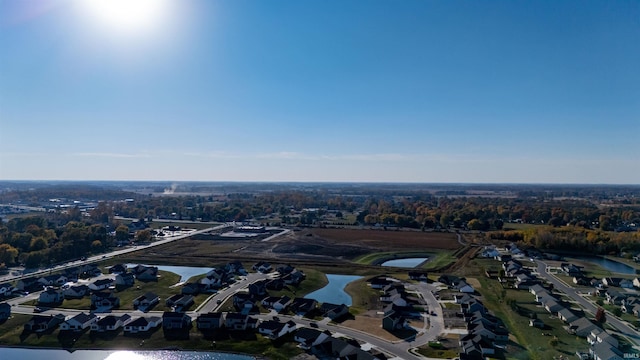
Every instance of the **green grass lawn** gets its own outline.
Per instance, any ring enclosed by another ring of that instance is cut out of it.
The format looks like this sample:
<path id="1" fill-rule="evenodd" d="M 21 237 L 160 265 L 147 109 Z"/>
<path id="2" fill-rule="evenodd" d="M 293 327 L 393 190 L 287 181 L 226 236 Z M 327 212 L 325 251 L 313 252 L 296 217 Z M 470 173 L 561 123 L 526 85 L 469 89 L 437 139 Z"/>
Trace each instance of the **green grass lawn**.
<path id="1" fill-rule="evenodd" d="M 379 299 L 380 295 L 380 291 L 370 287 L 367 282 L 367 278 L 364 278 L 348 283 L 344 291 L 352 297 L 352 305 L 350 308 L 353 312 L 358 313 L 366 311 L 370 309 L 376 309 L 380 308 L 380 303 Z"/>
<path id="2" fill-rule="evenodd" d="M 378 264 L 388 260 L 400 259 L 403 258 L 428 257 L 430 260 L 425 263 L 422 267 L 424 269 L 431 269 L 440 268 L 453 262 L 457 260 L 456 259 L 452 251 L 441 250 L 443 251 L 435 251 L 426 252 L 422 251 L 408 252 L 380 252 L 368 254 L 359 257 L 354 260 L 354 263 L 366 265 Z"/>
<path id="3" fill-rule="evenodd" d="M 432 254 L 432 258 L 421 267 L 426 270 L 434 269 L 438 269 L 450 264 L 457 260 L 452 251 L 440 251 L 440 252 Z"/>
<path id="4" fill-rule="evenodd" d="M 450 359 L 458 357 L 458 352 L 456 350 L 444 349 L 436 349 L 429 346 L 425 346 L 417 349 L 417 352 L 422 355 L 429 358 L 435 358 Z"/>

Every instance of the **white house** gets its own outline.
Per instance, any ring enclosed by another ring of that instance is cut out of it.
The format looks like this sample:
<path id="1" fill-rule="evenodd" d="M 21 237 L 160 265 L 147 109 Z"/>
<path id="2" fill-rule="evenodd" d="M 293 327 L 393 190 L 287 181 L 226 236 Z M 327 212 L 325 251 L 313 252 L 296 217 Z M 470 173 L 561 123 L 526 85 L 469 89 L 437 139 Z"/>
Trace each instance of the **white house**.
<path id="1" fill-rule="evenodd" d="M 80 331 L 88 328 L 97 321 L 96 315 L 90 314 L 80 313 L 60 324 L 60 330 L 67 331 Z"/>
<path id="2" fill-rule="evenodd" d="M 109 278 L 103 278 L 105 279 L 100 279 L 95 281 L 88 286 L 90 290 L 95 291 L 105 290 L 114 285 L 114 280 Z"/>
<path id="3" fill-rule="evenodd" d="M 131 316 L 127 314 L 121 315 L 123 316 L 109 315 L 104 317 L 91 324 L 91 330 L 95 332 L 99 332 L 112 331 L 116 330 L 123 326 L 131 320 Z"/>
<path id="4" fill-rule="evenodd" d="M 158 327 L 162 324 L 162 317 L 152 316 L 150 317 L 141 317 L 127 323 L 124 327 L 124 332 L 131 334 L 145 332 Z"/>
<path id="5" fill-rule="evenodd" d="M 296 323 L 292 321 L 285 323 L 281 323 L 277 321 L 268 320 L 261 323 L 258 327 L 258 332 L 263 335 L 273 340 L 277 339 L 289 333 L 293 332 L 296 328 Z"/>

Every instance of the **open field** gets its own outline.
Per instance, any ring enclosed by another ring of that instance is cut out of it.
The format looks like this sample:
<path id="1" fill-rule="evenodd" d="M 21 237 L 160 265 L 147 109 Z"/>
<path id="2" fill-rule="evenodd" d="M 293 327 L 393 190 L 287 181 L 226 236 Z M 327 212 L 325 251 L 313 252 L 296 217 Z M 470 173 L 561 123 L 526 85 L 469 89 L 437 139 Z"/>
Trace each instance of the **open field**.
<path id="1" fill-rule="evenodd" d="M 360 246 L 390 250 L 408 250 L 417 251 L 427 249 L 456 249 L 460 247 L 455 234 L 451 233 L 437 232 L 403 231 L 389 230 L 349 229 L 315 228 L 308 231 L 315 237 L 318 237 L 331 243 L 348 244 L 357 244 Z"/>

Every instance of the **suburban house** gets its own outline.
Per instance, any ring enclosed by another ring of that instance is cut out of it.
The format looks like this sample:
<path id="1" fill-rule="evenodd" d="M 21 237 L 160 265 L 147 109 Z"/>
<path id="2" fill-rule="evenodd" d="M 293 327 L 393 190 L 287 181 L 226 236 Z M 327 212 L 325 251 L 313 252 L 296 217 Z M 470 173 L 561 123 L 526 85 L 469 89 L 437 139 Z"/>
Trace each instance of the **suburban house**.
<path id="1" fill-rule="evenodd" d="M 174 294 L 165 300 L 165 305 L 168 307 L 173 307 L 175 302 L 184 296 L 183 294 Z"/>
<path id="2" fill-rule="evenodd" d="M 546 328 L 545 327 L 545 325 L 543 321 L 539 319 L 530 319 L 529 324 L 530 327 L 534 327 L 542 329 Z"/>
<path id="3" fill-rule="evenodd" d="M 123 273 L 118 273 L 115 277 L 115 285 L 118 286 L 124 287 L 129 286 L 133 286 L 135 282 L 135 278 L 133 273 L 127 272 L 121 272 Z"/>
<path id="4" fill-rule="evenodd" d="M 45 305 L 54 305 L 59 304 L 63 301 L 64 297 L 63 296 L 62 291 L 51 288 L 48 288 L 40 294 L 39 297 L 38 304 Z"/>
<path id="5" fill-rule="evenodd" d="M 2 321 L 6 320 L 10 317 L 11 313 L 11 305 L 7 303 L 0 303 L 0 321 Z"/>
<path id="6" fill-rule="evenodd" d="M 388 285 L 389 285 L 393 282 L 385 277 L 378 276 L 368 280 L 369 285 L 374 289 L 382 289 Z"/>
<path id="7" fill-rule="evenodd" d="M 297 330 L 294 336 L 294 341 L 299 343 L 300 348 L 307 350 L 314 346 L 324 342 L 327 338 L 331 337 L 331 333 L 327 331 L 323 332 L 316 329 L 304 327 Z"/>
<path id="8" fill-rule="evenodd" d="M 133 334 L 137 333 L 146 332 L 161 325 L 163 319 L 160 317 L 153 316 L 149 317 L 140 317 L 124 325 L 124 332 L 126 333 Z"/>
<path id="9" fill-rule="evenodd" d="M 147 293 L 140 296 L 134 299 L 133 303 L 134 309 L 140 309 L 144 311 L 147 311 L 154 306 L 159 303 L 159 298 L 156 294 L 151 292 L 147 292 Z"/>
<path id="10" fill-rule="evenodd" d="M 196 320 L 196 325 L 199 330 L 213 330 L 222 328 L 225 324 L 225 320 L 224 313 L 215 312 L 211 313 L 201 314 Z"/>
<path id="11" fill-rule="evenodd" d="M 285 311 L 291 302 L 293 300 L 287 296 L 282 296 L 279 300 L 274 303 L 273 303 L 272 307 L 275 311 L 280 312 Z"/>
<path id="12" fill-rule="evenodd" d="M 32 317 L 24 326 L 24 330 L 28 332 L 44 332 L 55 329 L 58 325 L 65 321 L 64 315 L 59 314 L 54 316 L 39 316 L 37 315 Z"/>
<path id="13" fill-rule="evenodd" d="M 101 271 L 100 270 L 96 264 L 85 264 L 80 266 L 78 270 L 78 274 L 79 278 L 87 279 L 88 278 L 95 277 L 101 275 Z"/>
<path id="14" fill-rule="evenodd" d="M 558 303 L 555 299 L 549 298 L 542 304 L 545 309 L 546 310 L 550 313 L 554 315 L 556 315 L 560 310 L 565 309 L 563 308 L 565 307 Z"/>
<path id="15" fill-rule="evenodd" d="M 60 330 L 65 331 L 72 331 L 77 332 L 91 327 L 91 325 L 97 321 L 96 315 L 92 314 L 86 314 L 82 312 L 82 313 L 76 315 L 60 324 Z"/>
<path id="16" fill-rule="evenodd" d="M 191 317 L 184 313 L 174 312 L 163 312 L 162 323 L 164 330 L 183 330 L 191 328 Z"/>
<path id="17" fill-rule="evenodd" d="M 255 300 L 253 296 L 247 293 L 240 292 L 233 295 L 233 303 L 234 307 L 238 310 L 247 312 L 252 310 L 255 305 Z"/>
<path id="18" fill-rule="evenodd" d="M 297 286 L 299 284 L 306 278 L 306 276 L 302 271 L 295 269 L 294 270 L 287 274 L 281 277 L 285 284 Z"/>
<path id="19" fill-rule="evenodd" d="M 608 286 L 619 287 L 622 280 L 622 278 L 614 277 L 605 277 L 602 279 L 602 283 L 606 286 Z"/>
<path id="20" fill-rule="evenodd" d="M 277 321 L 271 320 L 261 322 L 257 329 L 259 333 L 267 337 L 272 340 L 274 340 L 292 332 L 296 330 L 296 323 L 292 321 L 286 323 L 282 323 Z"/>
<path id="21" fill-rule="evenodd" d="M 463 280 L 462 280 L 458 282 L 454 287 L 456 290 L 462 293 L 470 293 L 470 294 L 475 292 L 475 289 L 465 281 Z"/>
<path id="22" fill-rule="evenodd" d="M 183 312 L 185 311 L 194 304 L 194 297 L 190 295 L 181 295 L 181 297 L 174 301 L 172 305 L 171 306 L 174 310 L 176 312 Z"/>
<path id="23" fill-rule="evenodd" d="M 575 314 L 572 310 L 565 308 L 563 308 L 557 312 L 559 319 L 566 323 L 570 323 L 574 321 L 579 319 L 580 317 Z"/>
<path id="24" fill-rule="evenodd" d="M 305 314 L 315 309 L 318 303 L 315 299 L 299 298 L 298 297 L 293 299 L 293 300 L 289 306 L 289 309 L 293 312 L 297 314 Z"/>
<path id="25" fill-rule="evenodd" d="M 91 306 L 94 308 L 106 308 L 110 309 L 112 308 L 116 308 L 120 306 L 120 299 L 113 293 L 109 291 L 104 291 L 102 292 L 94 292 L 91 296 Z"/>
<path id="26" fill-rule="evenodd" d="M 131 316 L 127 314 L 124 314 L 120 316 L 114 315 L 109 315 L 101 318 L 95 322 L 91 326 L 91 331 L 98 332 L 114 331 L 122 327 L 126 324 L 131 320 Z"/>
<path id="27" fill-rule="evenodd" d="M 327 317 L 333 320 L 349 314 L 349 309 L 346 305 L 342 304 L 338 305 L 339 304 L 325 303 L 320 306 L 320 311 L 324 317 Z"/>
<path id="28" fill-rule="evenodd" d="M 262 261 L 260 261 L 251 267 L 255 271 L 262 273 L 268 273 L 272 271 L 273 271 L 273 269 L 270 263 Z"/>
<path id="29" fill-rule="evenodd" d="M 347 341 L 331 337 L 325 338 L 325 340 L 318 344 L 313 346 L 311 351 L 314 353 L 324 354 L 328 357 L 336 359 L 352 359 L 365 360 L 386 359 L 382 355 L 378 357 L 361 349 L 358 344 L 351 341 Z"/>
<path id="30" fill-rule="evenodd" d="M 633 281 L 628 279 L 622 279 L 619 283 L 619 287 L 627 289 L 633 289 L 634 287 Z"/>
<path id="31" fill-rule="evenodd" d="M 125 264 L 117 264 L 110 267 L 108 267 L 108 272 L 111 274 L 119 274 L 126 273 L 128 270 Z"/>
<path id="32" fill-rule="evenodd" d="M 79 299 L 83 297 L 89 293 L 89 289 L 87 285 L 76 285 L 63 290 L 63 295 L 65 299 Z"/>
<path id="33" fill-rule="evenodd" d="M 428 280 L 428 273 L 423 271 L 410 271 L 409 270 L 408 275 L 411 280 L 426 281 Z"/>
<path id="34" fill-rule="evenodd" d="M 267 281 L 265 280 L 261 280 L 250 284 L 248 287 L 249 293 L 250 294 L 254 296 L 263 296 L 267 293 L 266 290 L 266 285 Z"/>
<path id="35" fill-rule="evenodd" d="M 257 326 L 257 319 L 251 317 L 246 314 L 239 313 L 235 313 L 229 312 L 231 313 L 227 313 L 225 320 L 225 327 L 231 330 L 240 330 L 255 329 Z"/>
<path id="36" fill-rule="evenodd" d="M 132 270 L 136 278 L 141 281 L 156 281 L 158 274 L 158 268 L 154 266 L 136 265 Z"/>
<path id="37" fill-rule="evenodd" d="M 404 328 L 406 324 L 406 318 L 400 314 L 394 311 L 393 311 L 383 317 L 382 322 L 382 328 L 388 331 L 392 331 Z"/>
<path id="38" fill-rule="evenodd" d="M 591 332 L 587 337 L 588 344 L 594 345 L 597 343 L 607 343 L 612 346 L 617 348 L 619 345 L 619 341 L 610 334 L 604 330 L 600 328 L 594 328 Z"/>
<path id="39" fill-rule="evenodd" d="M 68 280 L 66 276 L 62 275 L 48 275 L 50 276 L 45 276 L 38 279 L 37 281 L 44 286 L 61 286 L 65 284 Z"/>
<path id="40" fill-rule="evenodd" d="M 573 264 L 563 263 L 561 263 L 561 270 L 567 275 L 571 277 L 579 277 L 584 276 L 582 272 L 582 267 L 577 266 Z"/>
<path id="41" fill-rule="evenodd" d="M 216 269 L 214 268 L 206 274 L 206 276 L 200 280 L 200 284 L 204 285 L 206 288 L 210 288 L 217 289 L 219 288 L 226 282 L 227 274 L 224 270 L 220 269 Z"/>
<path id="42" fill-rule="evenodd" d="M 65 277 L 66 275 L 68 282 L 74 282 L 78 281 L 80 272 L 80 269 L 76 267 L 72 268 L 68 268 L 63 271 Z"/>
<path id="43" fill-rule="evenodd" d="M 591 355 L 594 360 L 622 360 L 625 358 L 623 353 L 615 347 L 605 342 L 603 343 L 597 343 L 592 346 L 589 350 Z"/>
<path id="44" fill-rule="evenodd" d="M 103 278 L 105 279 L 100 279 L 95 281 L 88 286 L 91 291 L 98 291 L 107 289 L 112 286 L 114 285 L 114 280 L 109 278 Z"/>
<path id="45" fill-rule="evenodd" d="M 591 332 L 598 327 L 594 322 L 587 318 L 581 318 L 574 321 L 569 324 L 566 328 L 567 332 L 571 334 L 575 334 L 577 336 L 584 338 L 588 337 Z"/>
<path id="46" fill-rule="evenodd" d="M 206 286 L 203 286 L 202 284 L 190 282 L 183 285 L 181 289 L 181 294 L 188 295 L 198 295 L 201 291 L 202 290 L 206 290 Z"/>
<path id="47" fill-rule="evenodd" d="M 25 278 L 21 279 L 16 283 L 16 287 L 18 290 L 25 291 L 29 291 L 42 290 L 42 285 L 38 281 L 38 279 L 37 279 L 33 277 L 29 278 Z"/>

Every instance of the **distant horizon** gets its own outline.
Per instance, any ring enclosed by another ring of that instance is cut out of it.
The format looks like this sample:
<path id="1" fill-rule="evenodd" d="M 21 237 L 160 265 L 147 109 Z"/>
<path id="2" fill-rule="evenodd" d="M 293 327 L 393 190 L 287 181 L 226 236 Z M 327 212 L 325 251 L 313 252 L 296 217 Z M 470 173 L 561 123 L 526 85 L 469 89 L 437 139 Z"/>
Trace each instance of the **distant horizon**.
<path id="1" fill-rule="evenodd" d="M 463 186 L 482 185 L 511 185 L 518 186 L 522 185 L 529 186 L 536 186 L 536 185 L 549 186 L 636 186 L 640 187 L 640 183 L 546 183 L 542 182 L 534 183 L 491 182 L 399 182 L 377 181 L 268 181 L 254 180 L 250 181 L 232 180 L 139 180 L 97 179 L 92 180 L 66 179 L 0 179 L 0 183 L 10 182 L 23 183 L 57 183 L 72 183 L 111 182 L 115 183 L 119 182 L 142 183 L 169 183 L 173 184 L 188 183 L 225 183 L 248 184 L 363 184 L 382 185 L 386 184 L 393 185 L 459 185 Z"/>

